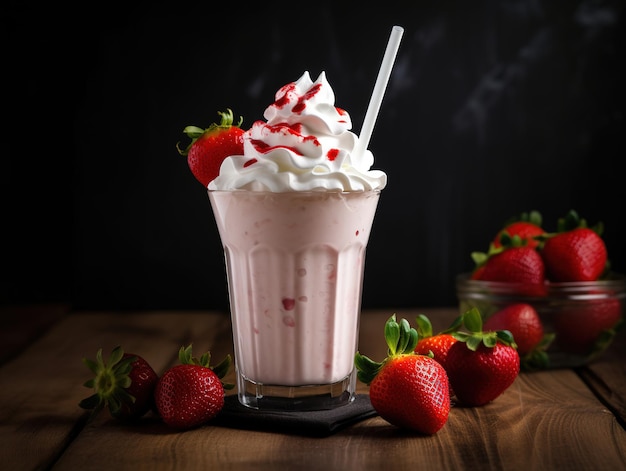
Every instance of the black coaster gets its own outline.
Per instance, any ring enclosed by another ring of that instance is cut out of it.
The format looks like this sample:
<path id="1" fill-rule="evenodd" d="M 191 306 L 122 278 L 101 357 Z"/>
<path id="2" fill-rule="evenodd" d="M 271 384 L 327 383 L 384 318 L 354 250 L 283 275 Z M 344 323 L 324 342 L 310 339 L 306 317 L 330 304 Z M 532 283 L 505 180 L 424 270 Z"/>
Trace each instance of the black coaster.
<path id="1" fill-rule="evenodd" d="M 369 395 L 363 394 L 358 394 L 352 403 L 331 410 L 311 411 L 303 411 L 257 410 L 242 405 L 238 400 L 236 395 L 230 395 L 225 398 L 225 404 L 219 415 L 212 421 L 212 425 L 243 429 L 259 430 L 321 437 L 330 435 L 343 428 L 363 420 L 377 415 L 370 402 Z"/>

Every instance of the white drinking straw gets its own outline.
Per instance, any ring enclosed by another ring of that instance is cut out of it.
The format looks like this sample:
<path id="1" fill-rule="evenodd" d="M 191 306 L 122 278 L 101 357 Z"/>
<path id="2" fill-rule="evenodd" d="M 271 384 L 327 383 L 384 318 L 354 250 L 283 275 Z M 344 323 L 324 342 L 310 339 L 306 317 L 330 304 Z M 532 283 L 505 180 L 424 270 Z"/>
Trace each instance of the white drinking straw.
<path id="1" fill-rule="evenodd" d="M 404 29 L 396 24 L 392 29 L 385 53 L 367 110 L 357 145 L 354 154 L 358 157 L 366 150 L 373 131 L 374 126 L 382 101 L 383 97 L 392 69 Z"/>

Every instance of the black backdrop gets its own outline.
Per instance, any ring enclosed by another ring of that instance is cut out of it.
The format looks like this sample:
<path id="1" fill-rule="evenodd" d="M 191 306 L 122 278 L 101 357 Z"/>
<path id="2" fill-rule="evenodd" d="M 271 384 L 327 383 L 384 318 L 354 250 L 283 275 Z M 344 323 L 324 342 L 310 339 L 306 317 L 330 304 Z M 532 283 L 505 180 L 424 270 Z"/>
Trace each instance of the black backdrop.
<path id="1" fill-rule="evenodd" d="M 385 1 L 368 10 L 361 2 L 266 3 L 259 9 L 236 3 L 220 7 L 214 2 L 128 2 L 124 7 L 94 3 L 88 11 L 22 2 L 5 2 L 1 8 L 5 116 L 2 171 L 3 250 L 1 295 L 3 303 L 62 301 L 79 308 L 227 308 L 227 298 L 221 246 L 204 189 L 193 178 L 175 146 L 187 124 L 207 126 L 228 106 L 244 118 L 244 128 L 260 117 L 278 88 L 308 70 L 314 78 L 324 69 L 336 95 L 336 105 L 349 111 L 358 134 L 392 26 L 403 25 L 405 32 L 370 145 L 378 167 L 388 172 L 389 183 L 382 195 L 368 251 L 363 303 L 367 308 L 454 305 L 454 276 L 472 269 L 471 250 L 483 250 L 499 226 L 511 216 L 534 208 L 542 212 L 548 229 L 571 208 L 593 223 L 603 221 L 610 258 L 616 271 L 626 272 L 624 173 L 617 168 L 625 153 L 624 1 L 508 0 L 453 2 L 429 0 L 402 7 Z"/>

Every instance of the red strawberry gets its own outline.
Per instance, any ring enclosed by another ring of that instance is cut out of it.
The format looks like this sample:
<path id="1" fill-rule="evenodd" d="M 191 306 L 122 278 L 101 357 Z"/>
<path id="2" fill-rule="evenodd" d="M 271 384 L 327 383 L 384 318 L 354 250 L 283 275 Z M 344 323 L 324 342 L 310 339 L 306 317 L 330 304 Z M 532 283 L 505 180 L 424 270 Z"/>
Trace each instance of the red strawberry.
<path id="1" fill-rule="evenodd" d="M 536 310 L 532 305 L 524 303 L 515 303 L 507 306 L 495 313 L 486 320 L 483 325 L 483 330 L 488 331 L 507 330 L 511 332 L 517 345 L 517 350 L 521 357 L 534 349 L 542 339 L 544 334 L 542 322 Z"/>
<path id="2" fill-rule="evenodd" d="M 519 219 L 508 223 L 497 234 L 492 242 L 495 247 L 499 247 L 502 245 L 500 239 L 505 231 L 510 237 L 517 236 L 526 241 L 526 245 L 533 248 L 539 246 L 539 241 L 534 238 L 543 234 L 545 232 L 542 228 L 542 218 L 540 213 L 536 211 L 532 211 L 529 213 L 522 213 Z"/>
<path id="3" fill-rule="evenodd" d="M 140 356 L 128 353 L 124 353 L 122 348 L 118 346 L 112 350 L 108 361 L 104 361 L 102 355 L 102 349 L 98 350 L 95 361 L 83 357 L 84 364 L 95 374 L 95 378 L 88 380 L 83 386 L 94 389 L 95 393 L 79 403 L 80 407 L 91 410 L 95 413 L 104 408 L 108 408 L 111 415 L 116 418 L 127 420 L 136 419 L 142 416 L 154 406 L 153 393 L 158 380 L 158 376 L 148 362 Z"/>
<path id="4" fill-rule="evenodd" d="M 451 333 L 457 330 L 462 319 L 461 317 L 457 318 L 448 329 L 433 335 L 432 325 L 429 319 L 424 314 L 419 314 L 416 319 L 418 336 L 418 342 L 414 350 L 418 354 L 430 356 L 440 363 L 446 371 L 447 367 L 447 357 L 449 349 L 457 340 Z M 450 398 L 455 394 L 450 386 Z"/>
<path id="5" fill-rule="evenodd" d="M 181 150 L 177 143 L 177 148 L 180 154 L 187 157 L 189 167 L 196 179 L 206 187 L 210 182 L 218 176 L 221 164 L 226 157 L 233 155 L 243 155 L 243 137 L 244 131 L 239 127 L 242 122 L 242 117 L 237 125 L 233 125 L 233 112 L 228 108 L 226 112 L 217 112 L 221 117 L 220 125 L 213 123 L 206 130 L 195 126 L 188 126 L 182 131 L 192 139 L 186 150 Z"/>
<path id="6" fill-rule="evenodd" d="M 472 274 L 472 279 L 511 283 L 517 283 L 519 294 L 538 296 L 545 294 L 545 266 L 542 258 L 536 249 L 523 244 L 519 236 L 514 236 L 510 242 L 502 238 L 503 246 L 498 248 L 491 248 L 488 254 L 475 252 L 471 254 L 478 266 Z"/>
<path id="7" fill-rule="evenodd" d="M 486 319 L 483 325 L 483 331 L 489 331 L 508 330 L 512 334 L 517 347 L 518 354 L 520 355 L 522 368 L 526 370 L 541 369 L 548 367 L 548 357 L 546 350 L 552 342 L 554 334 L 544 334 L 544 329 L 540 316 L 532 305 L 524 303 L 515 303 L 505 307 Z"/>
<path id="8" fill-rule="evenodd" d="M 221 383 L 221 378 L 226 374 L 230 366 L 231 359 L 228 355 L 217 367 L 210 367 L 210 354 L 206 353 L 199 359 L 192 357 L 192 345 L 185 348 L 181 348 L 179 352 L 179 359 L 181 363 L 172 367 L 163 374 L 157 383 L 154 394 L 157 409 L 160 416 L 167 425 L 182 430 L 200 426 L 215 417 L 222 410 L 224 403 L 224 390 L 233 386 Z"/>
<path id="9" fill-rule="evenodd" d="M 605 270 L 607 259 L 607 250 L 604 242 L 598 234 L 589 228 L 578 228 L 567 232 L 561 233 L 547 239 L 543 247 L 542 253 L 548 274 L 549 279 L 554 282 L 589 281 L 596 281 Z"/>
<path id="10" fill-rule="evenodd" d="M 432 357 L 440 363 L 445 369 L 447 356 L 449 349 L 454 342 L 458 341 L 450 333 L 457 330 L 463 318 L 458 318 L 453 322 L 449 328 L 436 334 L 433 334 L 432 325 L 429 319 L 423 314 L 419 314 L 416 320 L 418 336 L 418 342 L 414 351 L 418 354 L 430 356 L 430 352 L 432 352 Z"/>
<path id="11" fill-rule="evenodd" d="M 617 326 L 622 317 L 623 310 L 621 300 L 614 298 L 592 299 L 573 303 L 555 313 L 553 321 L 556 337 L 559 348 L 566 352 L 590 355 L 604 351 L 612 341 L 615 335 Z"/>
<path id="12" fill-rule="evenodd" d="M 481 406 L 494 400 L 502 394 L 516 379 L 520 370 L 520 359 L 512 337 L 508 331 L 482 332 L 482 321 L 480 313 L 476 308 L 472 308 L 463 315 L 463 321 L 470 333 L 458 331 L 453 334 L 459 341 L 450 348 L 447 359 L 449 380 L 459 403 L 468 406 Z"/>
<path id="13" fill-rule="evenodd" d="M 417 354 L 429 356 L 431 351 L 433 355 L 432 357 L 442 365 L 445 370 L 446 364 L 447 354 L 450 348 L 457 340 L 450 334 L 437 334 L 420 339 L 416 347 L 415 351 Z"/>
<path id="14" fill-rule="evenodd" d="M 385 327 L 385 335 L 389 353 L 382 363 L 375 362 L 357 352 L 355 359 L 359 379 L 370 386 L 370 397 L 372 405 L 381 417 L 395 426 L 431 435 L 440 430 L 447 421 L 450 409 L 449 385 L 447 375 L 442 365 L 431 357 L 413 353 L 418 337 L 417 331 L 403 318 L 399 324 L 394 313 L 387 321 Z"/>
<path id="15" fill-rule="evenodd" d="M 472 272 L 470 276 L 470 279 L 475 280 L 482 280 L 483 273 L 485 268 L 485 264 L 481 264 L 483 265 L 476 266 L 474 270 Z M 475 252 L 473 253 L 477 254 L 480 252 Z"/>
<path id="16" fill-rule="evenodd" d="M 563 218 L 559 219 L 557 233 L 546 235 L 541 251 L 545 264 L 548 278 L 554 282 L 591 281 L 595 281 L 602 275 L 606 268 L 608 259 L 606 246 L 601 236 L 603 226 L 600 224 L 593 229 L 587 227 L 586 221 L 580 218 L 576 212 L 572 210 Z"/>

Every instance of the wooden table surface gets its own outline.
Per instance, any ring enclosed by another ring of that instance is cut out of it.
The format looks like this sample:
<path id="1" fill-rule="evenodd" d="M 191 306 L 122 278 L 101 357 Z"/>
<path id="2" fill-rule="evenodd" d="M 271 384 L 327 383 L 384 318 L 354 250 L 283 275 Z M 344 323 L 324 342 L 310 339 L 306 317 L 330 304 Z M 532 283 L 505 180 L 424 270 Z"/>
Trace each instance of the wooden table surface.
<path id="1" fill-rule="evenodd" d="M 427 436 L 401 431 L 375 415 L 326 437 L 309 437 L 296 434 L 238 429 L 211 425 L 184 432 L 174 432 L 150 414 L 137 425 L 120 424 L 104 412 L 91 421 L 77 403 L 91 392 L 81 385 L 91 376 L 81 360 L 84 356 L 93 358 L 100 347 L 107 354 L 116 344 L 145 357 L 159 374 L 177 362 L 178 348 L 193 342 L 194 352 L 211 351 L 215 360 L 233 352 L 229 316 L 218 312 L 73 312 L 61 306 L 1 307 L 0 362 L 0 468 L 8 470 L 186 470 L 205 469 L 234 470 L 345 469 L 365 470 L 396 469 L 452 470 L 626 470 L 626 343 L 623 330 L 605 355 L 588 367 L 520 374 L 512 386 L 491 404 L 474 408 L 452 407 L 447 424 L 435 435 Z M 382 335 L 384 323 L 393 311 L 363 311 L 359 351 L 377 360 L 383 359 L 386 348 Z M 457 313 L 455 309 L 436 309 L 394 311 L 414 324 L 416 313 L 428 314 L 436 328 L 444 327 Z M 367 388 L 359 382 L 359 393 L 367 393 Z M 234 382 L 234 371 L 226 378 Z"/>

